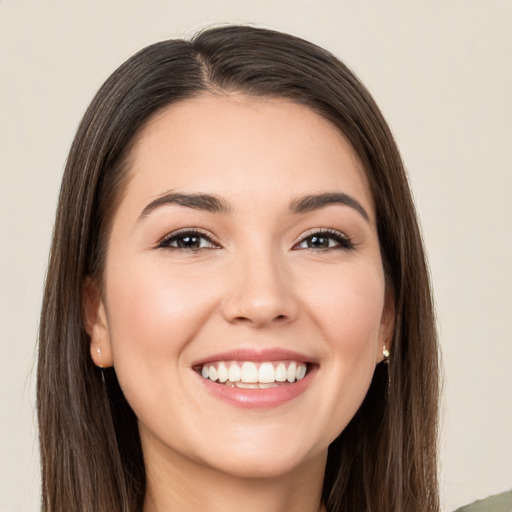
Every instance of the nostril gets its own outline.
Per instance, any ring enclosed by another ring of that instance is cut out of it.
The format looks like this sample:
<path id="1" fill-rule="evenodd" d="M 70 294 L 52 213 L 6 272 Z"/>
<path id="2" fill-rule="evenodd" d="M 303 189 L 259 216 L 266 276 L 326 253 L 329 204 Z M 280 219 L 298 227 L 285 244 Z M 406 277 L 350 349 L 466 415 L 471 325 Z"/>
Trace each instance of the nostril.
<path id="1" fill-rule="evenodd" d="M 233 315 L 233 316 L 232 320 L 235 321 L 246 322 L 250 322 L 251 320 L 249 317 L 243 314 L 239 314 L 237 315 Z"/>

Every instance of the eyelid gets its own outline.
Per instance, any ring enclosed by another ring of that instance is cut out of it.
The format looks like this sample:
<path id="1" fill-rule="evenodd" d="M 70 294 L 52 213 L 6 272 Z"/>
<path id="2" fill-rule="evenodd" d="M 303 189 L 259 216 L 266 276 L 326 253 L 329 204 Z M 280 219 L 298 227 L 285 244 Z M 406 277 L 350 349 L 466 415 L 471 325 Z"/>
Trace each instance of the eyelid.
<path id="1" fill-rule="evenodd" d="M 178 250 L 182 250 L 181 248 L 171 247 L 167 245 L 172 239 L 181 236 L 179 235 L 191 234 L 198 235 L 208 240 L 212 245 L 216 246 L 216 248 L 220 248 L 221 246 L 214 235 L 206 230 L 196 227 L 187 227 L 185 228 L 181 228 L 171 232 L 160 238 L 156 244 L 156 248 L 164 248 L 168 249 L 170 248 Z"/>
<path id="2" fill-rule="evenodd" d="M 347 234 L 340 230 L 333 228 L 322 227 L 318 228 L 313 228 L 308 230 L 300 236 L 294 244 L 293 247 L 296 247 L 310 237 L 316 235 L 330 235 L 332 238 L 339 239 L 340 247 L 347 249 L 354 248 L 356 244 L 352 240 Z"/>
<path id="3" fill-rule="evenodd" d="M 156 244 L 156 248 L 183 250 L 182 248 L 168 246 L 170 241 L 182 235 L 190 234 L 202 237 L 218 248 L 222 247 L 213 234 L 201 228 L 195 227 L 184 227 L 171 232 L 162 237 Z M 325 227 L 319 227 L 310 229 L 303 233 L 293 244 L 293 248 L 295 248 L 300 244 L 310 237 L 316 235 L 327 235 L 334 239 L 338 242 L 340 247 L 346 249 L 353 248 L 355 244 L 350 237 L 338 229 Z"/>

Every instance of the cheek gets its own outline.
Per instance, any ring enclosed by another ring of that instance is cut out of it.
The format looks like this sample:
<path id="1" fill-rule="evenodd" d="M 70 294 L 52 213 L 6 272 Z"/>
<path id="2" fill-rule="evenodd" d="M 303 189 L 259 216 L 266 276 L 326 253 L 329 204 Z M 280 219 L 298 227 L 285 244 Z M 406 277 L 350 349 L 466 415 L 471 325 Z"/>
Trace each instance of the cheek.
<path id="1" fill-rule="evenodd" d="M 126 263 L 111 266 L 106 282 L 108 324 L 115 370 L 121 388 L 128 402 L 141 422 L 150 425 L 156 422 L 162 422 L 167 430 L 172 420 L 161 412 L 165 400 L 169 411 L 179 410 L 185 413 L 192 405 L 181 393 L 166 393 L 162 396 L 162 390 L 183 389 L 187 378 L 183 371 L 183 361 L 186 357 L 186 349 L 215 307 L 215 299 L 212 295 L 215 285 L 204 281 L 206 277 L 192 270 L 185 272 L 171 268 L 165 259 L 155 262 L 143 257 Z M 155 418 L 155 411 L 159 411 L 160 418 Z"/>
<path id="2" fill-rule="evenodd" d="M 318 417 L 324 418 L 325 438 L 330 442 L 335 439 L 351 420 L 362 403 L 370 385 L 374 372 L 380 344 L 379 337 L 384 300 L 384 278 L 378 266 L 371 267 L 352 267 L 349 272 L 341 272 L 324 277 L 322 287 L 310 287 L 308 291 L 311 316 L 314 320 L 315 327 L 322 337 L 327 351 L 325 362 L 319 373 L 324 391 L 322 397 L 322 402 L 318 407 Z"/>
<path id="3" fill-rule="evenodd" d="M 308 286 L 305 292 L 308 297 L 309 311 L 328 351 L 328 376 L 334 386 L 344 389 L 342 395 L 350 399 L 351 394 L 353 400 L 362 400 L 371 381 L 380 347 L 380 335 L 385 292 L 384 277 L 379 265 L 359 265 L 345 268 L 339 267 L 336 272 L 323 275 L 319 274 L 316 286 Z"/>
<path id="4" fill-rule="evenodd" d="M 344 346 L 348 349 L 362 349 L 361 344 L 372 339 L 378 335 L 384 304 L 384 277 L 379 265 L 353 265 L 349 267 L 340 266 L 334 272 L 324 273 L 317 273 L 315 283 L 309 283 L 304 286 L 303 298 L 309 303 L 311 312 L 320 328 L 325 334 L 333 348 L 339 345 Z"/>
<path id="5" fill-rule="evenodd" d="M 113 268 L 107 284 L 108 319 L 115 365 L 116 369 L 122 366 L 135 364 L 139 366 L 146 366 L 149 371 L 155 370 L 164 365 L 178 364 L 182 351 L 208 316 L 214 306 L 215 301 L 210 292 L 212 288 L 211 283 L 205 283 L 202 275 L 193 271 L 179 272 L 169 267 L 164 259 L 156 264 L 142 257 L 129 266 L 118 266 Z"/>

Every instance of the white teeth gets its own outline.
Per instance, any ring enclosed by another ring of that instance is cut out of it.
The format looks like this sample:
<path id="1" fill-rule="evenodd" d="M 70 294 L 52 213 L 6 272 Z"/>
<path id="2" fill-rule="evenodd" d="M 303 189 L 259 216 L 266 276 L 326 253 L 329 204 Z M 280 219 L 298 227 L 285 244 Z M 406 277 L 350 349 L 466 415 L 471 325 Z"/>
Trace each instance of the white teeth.
<path id="1" fill-rule="evenodd" d="M 201 374 L 203 378 L 222 383 L 222 384 L 250 389 L 264 389 L 281 385 L 286 382 L 291 383 L 298 381 L 304 378 L 307 372 L 307 365 L 303 363 L 298 363 L 294 361 L 264 362 L 257 364 L 250 361 L 243 362 L 240 367 L 240 363 L 222 361 L 212 364 L 205 364 L 201 369 Z"/>
<path id="2" fill-rule="evenodd" d="M 237 382 L 241 380 L 241 371 L 239 366 L 235 363 L 231 363 L 228 374 L 228 380 L 231 382 Z"/>
<path id="3" fill-rule="evenodd" d="M 228 379 L 228 370 L 225 364 L 221 362 L 220 364 L 219 362 L 218 369 L 217 367 L 219 381 L 222 383 L 226 382 Z"/>
<path id="4" fill-rule="evenodd" d="M 303 379 L 306 373 L 306 366 L 301 364 L 300 363 L 297 367 L 296 372 L 296 377 L 297 381 Z"/>
<path id="5" fill-rule="evenodd" d="M 268 362 L 261 364 L 261 365 L 258 371 L 258 381 L 261 383 L 270 383 L 275 381 L 275 373 L 273 363 Z"/>
<path id="6" fill-rule="evenodd" d="M 245 383 L 258 383 L 258 370 L 256 366 L 253 362 L 244 362 L 241 369 L 241 381 Z"/>
<path id="7" fill-rule="evenodd" d="M 214 367 L 216 366 L 211 365 L 209 368 L 209 379 L 213 381 L 217 380 L 218 376 L 218 373 L 216 368 Z"/>
<path id="8" fill-rule="evenodd" d="M 287 370 L 285 364 L 281 362 L 277 366 L 275 372 L 275 380 L 278 382 L 285 382 L 287 379 Z"/>
<path id="9" fill-rule="evenodd" d="M 275 382 L 271 383 L 244 383 L 240 381 L 241 382 L 232 383 L 228 381 L 225 385 L 229 387 L 235 387 L 243 389 L 268 389 L 272 387 L 277 387 L 279 386 Z"/>
<path id="10" fill-rule="evenodd" d="M 243 382 L 240 382 L 236 383 L 235 387 L 243 389 L 260 389 L 260 387 L 258 383 L 246 383 L 242 381 Z"/>
<path id="11" fill-rule="evenodd" d="M 292 362 L 289 366 L 287 370 L 287 381 L 291 383 L 295 381 L 296 377 L 296 370 L 297 366 L 295 362 Z"/>
<path id="12" fill-rule="evenodd" d="M 259 389 L 268 389 L 274 387 L 278 387 L 278 385 L 274 382 L 270 382 L 272 383 L 259 383 L 258 385 Z"/>

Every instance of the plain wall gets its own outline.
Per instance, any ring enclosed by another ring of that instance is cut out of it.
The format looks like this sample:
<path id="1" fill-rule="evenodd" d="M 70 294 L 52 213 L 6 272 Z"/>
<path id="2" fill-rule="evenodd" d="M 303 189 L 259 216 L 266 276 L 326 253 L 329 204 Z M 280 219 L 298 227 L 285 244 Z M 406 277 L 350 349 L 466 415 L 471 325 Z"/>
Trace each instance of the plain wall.
<path id="1" fill-rule="evenodd" d="M 44 276 L 59 185 L 69 146 L 83 112 L 102 82 L 119 64 L 143 46 L 161 39 L 189 36 L 207 25 L 230 22 L 252 23 L 289 32 L 322 45 L 344 60 L 369 87 L 391 125 L 408 168 L 424 231 L 435 291 L 445 371 L 441 465 L 441 485 L 445 511 L 512 486 L 512 336 L 511 331 L 512 297 L 512 0 L 420 1 L 241 0 L 135 1 L 111 0 L 68 1 L 46 0 L 0 0 L 0 210 L 1 353 L 0 364 L 0 511 L 36 511 L 39 507 L 38 452 L 34 409 L 35 347 Z"/>

